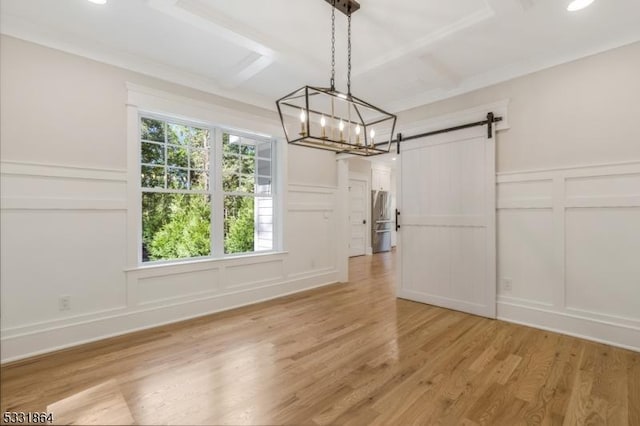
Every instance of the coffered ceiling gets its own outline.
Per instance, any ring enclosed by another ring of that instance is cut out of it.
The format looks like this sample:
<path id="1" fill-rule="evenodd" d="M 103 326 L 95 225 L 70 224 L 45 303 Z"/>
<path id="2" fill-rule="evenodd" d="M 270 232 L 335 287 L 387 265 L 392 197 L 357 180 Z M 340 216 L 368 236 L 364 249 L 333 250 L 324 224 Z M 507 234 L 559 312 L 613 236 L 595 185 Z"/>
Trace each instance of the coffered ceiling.
<path id="1" fill-rule="evenodd" d="M 323 0 L 110 0 L 103 6 L 84 0 L 1 0 L 0 5 L 0 29 L 3 33 L 249 103 L 273 109 L 275 99 L 304 84 L 328 85 L 330 63 L 330 5 Z M 587 9 L 571 13 L 566 10 L 567 0 L 360 0 L 362 7 L 353 17 L 353 92 L 360 97 L 394 112 L 459 94 L 574 59 L 640 40 L 640 0 L 597 0 Z M 337 86 L 343 89 L 346 85 L 346 18 L 337 14 Z"/>

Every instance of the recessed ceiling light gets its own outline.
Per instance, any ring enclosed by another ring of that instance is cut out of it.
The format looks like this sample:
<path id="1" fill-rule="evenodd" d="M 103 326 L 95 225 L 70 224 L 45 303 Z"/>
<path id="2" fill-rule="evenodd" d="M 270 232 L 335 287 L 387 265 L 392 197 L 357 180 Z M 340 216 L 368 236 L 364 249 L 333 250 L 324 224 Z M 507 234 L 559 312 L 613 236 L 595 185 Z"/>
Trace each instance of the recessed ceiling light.
<path id="1" fill-rule="evenodd" d="M 396 161 L 396 157 L 394 157 L 393 156 L 392 161 Z"/>
<path id="2" fill-rule="evenodd" d="M 96 4 L 103 5 L 107 3 L 107 0 L 87 0 L 90 2 Z"/>
<path id="3" fill-rule="evenodd" d="M 568 5 L 567 10 L 570 11 L 577 11 L 585 8 L 592 4 L 594 0 L 574 0 Z"/>

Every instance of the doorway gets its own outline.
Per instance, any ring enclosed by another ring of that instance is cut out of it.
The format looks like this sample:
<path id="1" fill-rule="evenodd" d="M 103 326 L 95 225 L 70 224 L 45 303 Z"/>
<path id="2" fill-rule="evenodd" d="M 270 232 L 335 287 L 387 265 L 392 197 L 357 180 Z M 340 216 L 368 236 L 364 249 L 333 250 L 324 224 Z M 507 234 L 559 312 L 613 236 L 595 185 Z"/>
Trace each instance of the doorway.
<path id="1" fill-rule="evenodd" d="M 349 257 L 364 255 L 366 253 L 368 224 L 367 217 L 368 192 L 367 185 L 367 181 L 362 179 L 349 178 L 349 220 L 350 228 Z"/>

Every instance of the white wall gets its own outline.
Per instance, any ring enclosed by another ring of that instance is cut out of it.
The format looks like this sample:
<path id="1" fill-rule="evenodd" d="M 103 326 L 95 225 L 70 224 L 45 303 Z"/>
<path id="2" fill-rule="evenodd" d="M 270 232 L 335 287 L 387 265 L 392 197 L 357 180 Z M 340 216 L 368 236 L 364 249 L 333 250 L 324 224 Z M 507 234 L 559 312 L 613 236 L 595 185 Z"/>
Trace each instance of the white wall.
<path id="1" fill-rule="evenodd" d="M 151 268 L 129 264 L 131 246 L 131 205 L 127 201 L 127 185 L 130 178 L 127 168 L 127 120 L 132 108 L 127 82 L 149 89 L 159 108 L 177 103 L 208 114 L 215 123 L 279 136 L 279 126 L 274 113 L 19 40 L 4 36 L 0 39 L 1 143 L 2 208 L 1 223 L 1 356 L 2 362 L 112 335 L 213 312 L 336 281 L 346 273 L 339 270 L 335 244 L 338 225 L 336 209 L 337 173 L 335 154 L 281 145 L 283 158 L 284 248 L 287 252 L 245 258 L 205 261 Z M 71 310 L 61 312 L 58 307 L 59 296 L 71 296 Z"/>
<path id="2" fill-rule="evenodd" d="M 417 121 L 509 98 L 509 113 L 510 129 L 502 133 L 497 141 L 497 172 L 506 172 L 563 167 L 581 164 L 596 164 L 616 162 L 639 158 L 640 126 L 638 122 L 640 115 L 640 103 L 637 98 L 640 93 L 640 42 L 569 63 L 450 99 L 399 113 L 399 127 L 401 131 Z"/>
<path id="3" fill-rule="evenodd" d="M 508 99 L 508 129 L 497 134 L 498 200 L 498 316 L 503 319 L 580 336 L 640 350 L 640 211 L 640 46 L 640 42 L 631 45 L 556 67 L 461 96 L 401 113 L 399 120 L 405 128 L 430 118 Z"/>

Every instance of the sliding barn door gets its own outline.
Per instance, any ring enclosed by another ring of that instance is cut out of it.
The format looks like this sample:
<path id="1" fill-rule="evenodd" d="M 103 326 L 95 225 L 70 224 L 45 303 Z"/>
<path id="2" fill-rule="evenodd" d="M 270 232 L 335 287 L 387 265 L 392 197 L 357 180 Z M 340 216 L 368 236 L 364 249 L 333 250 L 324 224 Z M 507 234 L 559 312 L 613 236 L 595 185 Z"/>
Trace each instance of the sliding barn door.
<path id="1" fill-rule="evenodd" d="M 495 209 L 495 138 L 488 138 L 486 127 L 479 127 L 401 143 L 399 198 L 399 264 L 398 297 L 493 318 L 496 314 L 496 246 Z"/>

